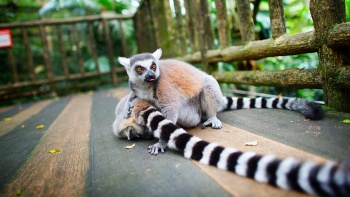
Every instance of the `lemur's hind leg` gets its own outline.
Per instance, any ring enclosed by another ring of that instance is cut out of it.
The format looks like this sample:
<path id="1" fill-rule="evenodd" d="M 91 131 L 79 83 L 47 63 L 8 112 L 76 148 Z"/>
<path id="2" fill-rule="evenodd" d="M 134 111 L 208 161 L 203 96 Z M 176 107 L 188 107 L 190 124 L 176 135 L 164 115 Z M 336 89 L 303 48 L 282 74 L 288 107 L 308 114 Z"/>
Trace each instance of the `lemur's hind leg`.
<path id="1" fill-rule="evenodd" d="M 204 128 L 207 126 L 211 125 L 211 127 L 215 129 L 219 129 L 223 127 L 221 121 L 215 116 L 217 116 L 217 112 L 221 111 L 224 105 L 224 102 L 222 93 L 220 87 L 218 83 L 212 76 L 207 76 L 204 82 L 204 85 L 201 96 L 201 105 L 203 112 L 206 116 L 207 120 L 202 124 L 202 128 Z"/>

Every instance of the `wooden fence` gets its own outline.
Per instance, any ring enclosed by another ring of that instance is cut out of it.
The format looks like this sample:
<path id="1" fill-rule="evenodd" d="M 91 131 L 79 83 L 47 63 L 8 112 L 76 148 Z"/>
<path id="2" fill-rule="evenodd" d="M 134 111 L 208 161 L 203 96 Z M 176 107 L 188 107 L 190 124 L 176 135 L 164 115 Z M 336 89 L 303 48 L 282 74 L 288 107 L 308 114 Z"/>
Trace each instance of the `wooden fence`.
<path id="1" fill-rule="evenodd" d="M 0 24 L 0 29 L 7 28 L 11 30 L 14 42 L 13 47 L 0 49 L 7 52 L 7 61 L 4 61 L 5 65 L 10 67 L 11 73 L 6 83 L 0 85 L 0 100 L 4 101 L 8 99 L 26 96 L 34 96 L 44 93 L 48 93 L 54 96 L 65 91 L 87 87 L 97 86 L 106 83 L 111 83 L 115 85 L 121 81 L 126 81 L 127 77 L 123 68 L 116 68 L 116 63 L 115 58 L 121 55 L 127 56 L 129 52 L 123 30 L 123 21 L 132 19 L 132 16 L 116 15 L 111 16 L 103 15 L 96 15 L 66 19 L 46 20 Z M 118 22 L 119 30 L 120 46 L 113 46 L 112 37 L 117 35 L 111 35 L 110 21 Z M 110 67 L 110 69 L 100 70 L 98 51 L 96 44 L 103 45 L 98 50 L 102 50 L 102 54 L 107 56 Z M 83 63 L 90 59 L 95 68 L 87 70 Z M 97 80 L 89 80 L 83 84 L 82 80 L 94 77 L 100 78 Z M 43 46 L 38 49 L 33 48 L 33 43 Z M 61 65 L 54 67 L 53 64 L 59 61 Z M 83 50 L 87 51 L 88 56 L 84 57 Z M 100 33 L 101 41 L 95 40 L 99 35 Z M 120 53 L 116 54 L 116 48 L 120 49 Z M 33 57 L 35 53 L 39 53 L 39 57 Z M 17 57 L 24 56 L 24 60 Z M 121 77 L 117 78 L 117 74 L 121 74 Z"/>
<path id="2" fill-rule="evenodd" d="M 272 33 L 272 38 L 263 40 L 255 40 L 253 13 L 257 11 L 256 6 L 252 12 L 250 6 L 251 0 L 236 0 L 235 3 L 238 17 L 236 23 L 239 27 L 242 44 L 238 46 L 231 46 L 231 28 L 228 22 L 228 11 L 226 4 L 233 1 L 215 0 L 217 32 L 220 47 L 215 48 L 214 41 L 214 28 L 210 20 L 210 15 L 208 5 L 208 0 L 184 0 L 183 8 L 178 0 L 173 1 L 172 7 L 167 0 L 160 1 L 144 0 L 134 17 L 135 21 L 136 35 L 140 52 L 153 51 L 157 48 L 163 48 L 164 56 L 178 56 L 178 59 L 192 63 L 201 63 L 203 69 L 210 73 L 220 82 L 281 87 L 286 88 L 314 88 L 323 89 L 326 105 L 339 111 L 350 112 L 350 47 L 350 23 L 345 23 L 345 0 L 310 0 L 310 9 L 314 24 L 315 30 L 310 32 L 288 35 L 286 31 L 283 2 L 282 0 L 269 0 L 269 11 Z M 319 60 L 319 68 L 306 70 L 294 69 L 279 71 L 249 71 L 219 72 L 214 70 L 213 62 L 229 62 L 245 60 L 255 60 L 267 57 L 301 54 L 311 52 L 318 52 Z M 187 10 L 185 16 L 181 13 L 182 8 Z M 259 0 L 251 1 L 256 5 Z"/>

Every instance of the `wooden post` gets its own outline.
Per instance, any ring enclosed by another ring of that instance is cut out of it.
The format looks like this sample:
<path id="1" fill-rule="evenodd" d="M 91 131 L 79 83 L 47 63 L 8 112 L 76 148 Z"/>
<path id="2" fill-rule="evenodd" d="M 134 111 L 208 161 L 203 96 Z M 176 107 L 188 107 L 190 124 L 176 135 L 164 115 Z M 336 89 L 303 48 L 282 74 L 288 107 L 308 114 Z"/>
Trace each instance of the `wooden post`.
<path id="1" fill-rule="evenodd" d="M 177 30 L 177 36 L 179 40 L 180 48 L 179 46 L 180 52 L 180 54 L 183 55 L 187 53 L 187 46 L 186 42 L 184 29 L 183 26 L 183 17 L 181 11 L 180 1 L 178 0 L 174 0 L 174 7 L 176 16 Z"/>
<path id="2" fill-rule="evenodd" d="M 270 0 L 268 1 L 269 5 L 269 12 L 271 25 L 272 33 L 272 37 L 275 38 L 276 38 L 286 33 L 285 20 L 284 14 L 283 1 L 281 0 Z"/>
<path id="3" fill-rule="evenodd" d="M 15 82 L 16 84 L 19 80 L 18 74 L 16 66 L 15 59 L 13 53 L 12 48 L 7 48 L 8 53 L 8 57 L 10 61 L 12 74 L 14 84 Z"/>
<path id="4" fill-rule="evenodd" d="M 213 49 L 214 47 L 214 37 L 210 19 L 210 16 L 208 4 L 207 0 L 196 0 L 196 13 L 197 27 L 197 31 L 199 34 L 199 40 L 201 56 L 203 70 L 207 72 L 207 73 L 211 73 L 216 70 L 215 65 L 217 64 L 210 65 L 209 67 L 209 63 L 206 57 L 206 52 L 207 54 L 208 49 Z"/>
<path id="5" fill-rule="evenodd" d="M 251 41 L 255 41 L 254 24 L 251 11 L 250 8 L 250 1 L 248 0 L 236 0 L 237 10 L 239 22 L 239 24 L 242 40 L 243 43 L 246 44 Z"/>
<path id="6" fill-rule="evenodd" d="M 61 25 L 59 24 L 55 27 L 57 28 L 58 44 L 61 56 L 62 66 L 66 79 L 68 79 L 69 75 L 69 73 L 67 61 L 65 51 L 65 44 L 62 38 L 62 34 L 63 34 L 61 27 Z"/>
<path id="7" fill-rule="evenodd" d="M 99 65 L 97 57 L 95 41 L 93 30 L 92 22 L 88 22 L 88 26 L 89 38 L 90 48 L 91 54 L 93 58 L 96 68 L 96 70 L 99 74 L 100 72 Z"/>
<path id="8" fill-rule="evenodd" d="M 231 37 L 229 25 L 227 18 L 227 11 L 226 7 L 225 0 L 215 0 L 216 11 L 217 21 L 217 25 L 219 38 L 220 44 L 220 48 L 224 48 L 230 46 L 231 44 Z"/>
<path id="9" fill-rule="evenodd" d="M 107 52 L 110 64 L 111 73 L 112 81 L 114 86 L 117 86 L 116 69 L 114 64 L 113 55 L 113 48 L 112 44 L 110 40 L 110 38 L 111 40 L 109 27 L 107 19 L 102 19 L 104 30 L 104 35 L 105 39 L 106 47 Z"/>
<path id="10" fill-rule="evenodd" d="M 25 27 L 20 28 L 22 29 L 22 36 L 25 47 L 25 48 L 27 59 L 29 70 L 29 74 L 31 81 L 35 81 L 36 79 L 34 70 L 32 54 L 30 49 L 30 45 L 28 39 L 27 32 Z"/>
<path id="11" fill-rule="evenodd" d="M 324 96 L 326 105 L 338 111 L 350 112 L 350 92 L 349 88 L 342 88 L 338 86 L 336 82 L 338 78 L 340 78 L 343 70 L 349 70 L 349 66 L 345 66 L 343 57 L 349 58 L 349 55 L 346 55 L 346 51 L 349 51 L 349 46 L 341 48 L 331 48 L 326 45 L 330 30 L 337 24 L 345 22 L 345 5 L 344 0 L 310 0 L 310 7 L 311 15 L 314 21 L 316 41 L 320 43 L 320 47 L 318 50 L 319 62 L 320 60 L 319 71 L 322 79 Z"/>
<path id="12" fill-rule="evenodd" d="M 80 70 L 81 75 L 84 75 L 85 74 L 85 70 L 82 57 L 82 52 L 81 52 L 79 40 L 78 35 L 77 29 L 76 25 L 78 24 L 72 24 L 71 27 L 72 27 L 72 31 L 74 43 L 76 46 L 76 50 L 78 58 L 78 62 Z"/>
<path id="13" fill-rule="evenodd" d="M 118 22 L 120 29 L 120 34 L 122 46 L 122 52 L 124 57 L 128 57 L 129 56 L 128 51 L 127 45 L 124 34 L 122 21 L 120 20 L 118 20 Z"/>
<path id="14" fill-rule="evenodd" d="M 196 10 L 196 2 L 193 1 L 195 0 L 184 0 L 184 3 L 186 11 L 186 17 L 188 32 L 188 34 L 190 42 L 191 52 L 193 53 L 198 50 L 198 42 L 196 34 L 196 27 L 198 24 L 198 20 L 197 23 L 194 22 L 196 15 L 195 16 Z"/>
<path id="15" fill-rule="evenodd" d="M 54 75 L 52 67 L 52 61 L 51 57 L 49 53 L 48 43 L 45 30 L 44 25 L 39 25 L 40 30 L 40 34 L 43 46 L 43 54 L 46 67 L 46 69 L 48 80 L 50 86 L 51 96 L 53 97 L 57 95 L 54 83 Z"/>

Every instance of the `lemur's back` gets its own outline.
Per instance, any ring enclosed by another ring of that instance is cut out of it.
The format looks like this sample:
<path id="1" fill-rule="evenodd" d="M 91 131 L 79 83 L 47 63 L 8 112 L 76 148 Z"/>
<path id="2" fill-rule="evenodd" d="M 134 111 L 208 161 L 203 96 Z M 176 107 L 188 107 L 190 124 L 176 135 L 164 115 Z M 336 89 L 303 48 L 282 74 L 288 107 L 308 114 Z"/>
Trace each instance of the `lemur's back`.
<path id="1" fill-rule="evenodd" d="M 169 59 L 167 60 L 159 60 L 160 73 L 160 77 L 157 89 L 157 93 L 162 95 L 167 94 L 180 94 L 186 98 L 190 98 L 198 95 L 202 89 L 204 80 L 207 75 L 203 72 L 191 65 L 177 60 Z"/>

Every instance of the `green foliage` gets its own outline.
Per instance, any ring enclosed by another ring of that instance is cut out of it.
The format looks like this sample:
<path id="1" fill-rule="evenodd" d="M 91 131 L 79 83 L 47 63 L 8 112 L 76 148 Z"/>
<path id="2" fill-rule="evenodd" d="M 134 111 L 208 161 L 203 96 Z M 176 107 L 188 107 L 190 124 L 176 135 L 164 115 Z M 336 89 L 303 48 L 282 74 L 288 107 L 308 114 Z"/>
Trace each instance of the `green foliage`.
<path id="1" fill-rule="evenodd" d="M 95 1 L 89 0 L 73 0 L 75 1 L 69 0 L 52 0 L 44 5 L 40 10 L 39 12 L 40 16 L 47 16 L 53 13 L 63 11 L 61 10 L 66 10 L 70 11 L 73 15 L 86 15 L 86 13 L 91 14 L 96 14 L 100 13 L 101 8 L 99 4 L 98 5 Z"/>

